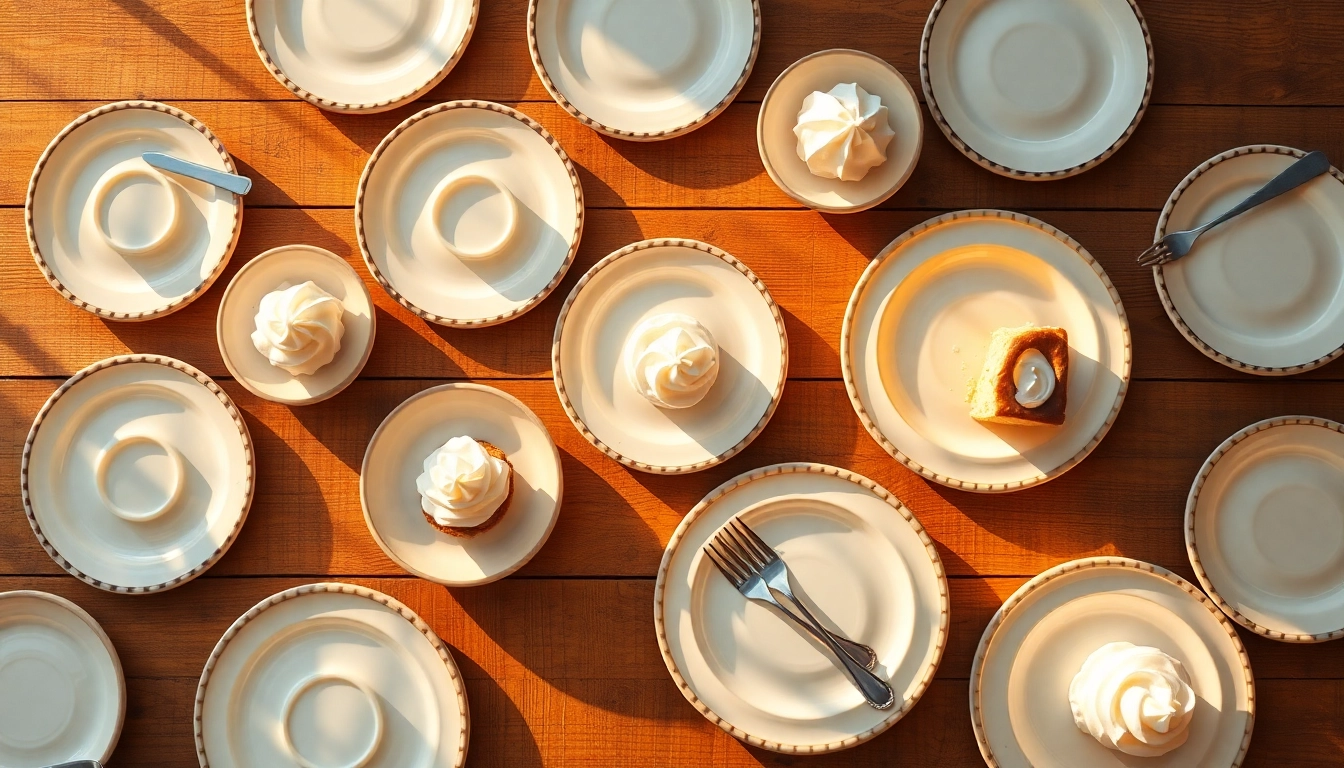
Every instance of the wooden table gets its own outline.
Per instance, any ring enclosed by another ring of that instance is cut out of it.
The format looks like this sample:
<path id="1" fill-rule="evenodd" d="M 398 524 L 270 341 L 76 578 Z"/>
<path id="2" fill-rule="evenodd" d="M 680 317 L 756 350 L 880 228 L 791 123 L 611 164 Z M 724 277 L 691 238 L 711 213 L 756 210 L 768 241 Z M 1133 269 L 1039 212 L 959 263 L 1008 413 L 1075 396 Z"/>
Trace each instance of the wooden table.
<path id="1" fill-rule="evenodd" d="M 765 0 L 764 38 L 754 74 L 735 103 L 705 129 L 672 141 L 640 145 L 601 137 L 567 116 L 545 93 L 528 60 L 524 0 L 482 0 L 482 20 L 461 64 L 424 102 L 373 117 L 327 114 L 291 96 L 264 69 L 249 43 L 241 0 L 0 0 L 0 401 L 0 589 L 39 588 L 72 598 L 97 618 L 117 645 L 127 678 L 130 705 L 114 766 L 195 766 L 191 719 L 195 686 L 209 651 L 229 623 L 260 599 L 289 586 L 331 578 L 372 586 L 408 603 L 449 643 L 466 677 L 473 724 L 469 761 L 472 766 L 980 766 L 968 714 L 966 677 L 982 629 L 1003 598 L 1041 569 L 1082 555 L 1119 554 L 1160 564 L 1192 579 L 1180 529 L 1186 493 L 1201 462 L 1222 439 L 1255 420 L 1295 412 L 1344 420 L 1344 363 L 1282 381 L 1239 374 L 1206 359 L 1178 335 L 1160 307 L 1150 275 L 1133 266 L 1171 189 L 1192 167 L 1221 150 L 1258 141 L 1322 149 L 1344 164 L 1344 5 L 1334 0 L 1144 0 L 1155 43 L 1158 75 L 1151 108 L 1131 141 L 1108 162 L 1073 180 L 1033 183 L 998 178 L 958 154 L 928 119 L 922 160 L 906 187 L 877 211 L 830 217 L 801 209 L 768 180 L 757 154 L 754 129 L 759 101 L 777 73 L 806 52 L 852 46 L 883 56 L 917 84 L 918 44 L 931 0 Z M 129 98 L 154 98 L 179 106 L 211 126 L 255 184 L 238 250 L 222 280 L 263 249 L 298 241 L 343 254 L 368 279 L 354 242 L 352 207 L 357 178 L 371 149 L 398 121 L 429 103 L 477 97 L 515 105 L 551 130 L 579 167 L 589 208 L 578 261 L 556 293 L 525 317 L 492 329 L 460 331 L 429 325 L 393 303 L 372 281 L 379 326 L 377 345 L 360 381 L 328 403 L 292 409 L 260 400 L 229 379 L 216 348 L 214 322 L 223 283 L 178 315 L 142 324 L 106 323 L 67 304 L 41 279 L 25 240 L 22 208 L 31 167 L 48 141 L 68 120 L 100 103 Z M 824 758 L 790 758 L 746 748 L 699 716 L 673 685 L 658 652 L 652 621 L 653 579 L 664 545 L 683 514 L 706 492 L 730 477 L 767 463 L 802 460 L 830 463 L 865 474 L 905 499 L 937 542 L 951 582 L 953 629 L 935 684 L 906 720 L 865 746 Z M 868 260 L 903 230 L 943 211 L 989 206 L 1030 212 L 1076 237 L 1104 264 L 1124 299 L 1134 338 L 1133 383 L 1115 428 L 1090 458 L 1055 483 L 1011 495 L 979 496 L 932 486 L 892 461 L 863 430 L 844 394 L 837 351 L 844 305 Z M 104 594 L 65 575 L 39 547 L 22 514 L 18 482 L 21 446 L 34 414 L 63 378 L 97 359 L 130 351 L 180 357 L 218 379 L 243 410 L 258 452 L 258 490 L 248 523 L 232 550 L 203 578 L 165 594 L 137 597 Z M 550 340 L 560 303 L 579 276 L 600 257 L 632 241 L 658 236 L 696 237 L 727 249 L 757 271 L 784 310 L 793 359 L 782 405 L 760 440 L 724 466 L 687 478 L 629 472 L 588 445 L 565 418 L 550 379 Z M 357 481 L 365 444 L 382 418 L 406 397 L 444 379 L 489 381 L 520 398 L 544 418 L 560 448 L 567 482 L 563 512 L 550 542 L 522 572 L 490 586 L 451 590 L 407 576 L 376 547 L 362 520 Z M 1337 766 L 1344 762 L 1344 644 L 1290 647 L 1242 632 L 1256 673 L 1258 716 L 1247 766 Z"/>

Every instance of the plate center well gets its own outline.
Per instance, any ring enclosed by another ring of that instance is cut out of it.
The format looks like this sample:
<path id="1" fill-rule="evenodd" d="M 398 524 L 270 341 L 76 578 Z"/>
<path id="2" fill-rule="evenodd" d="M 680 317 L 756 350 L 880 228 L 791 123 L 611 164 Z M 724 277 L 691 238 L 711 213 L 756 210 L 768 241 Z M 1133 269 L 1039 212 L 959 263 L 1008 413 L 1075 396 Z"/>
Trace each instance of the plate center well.
<path id="1" fill-rule="evenodd" d="M 359 768 L 367 764 L 378 749 L 383 730 L 381 709 L 374 693 L 358 683 L 336 675 L 318 675 L 299 685 L 286 703 L 283 723 L 286 742 L 292 754 L 303 768 Z"/>
<path id="2" fill-rule="evenodd" d="M 1293 484 L 1273 489 L 1263 496 L 1253 516 L 1252 526 L 1257 548 L 1270 564 L 1288 576 L 1300 579 L 1320 574 L 1338 563 L 1344 550 L 1344 515 L 1337 500 L 1317 487 L 1301 484 Z"/>
<path id="3" fill-rule="evenodd" d="M 998 91 L 1007 100 L 1024 111 L 1041 114 L 1060 111 L 1075 102 L 1088 81 L 1088 59 L 1076 35 L 1066 27 L 1046 22 L 1015 25 L 995 42 L 990 58 L 991 75 Z"/>
<path id="4" fill-rule="evenodd" d="M 28 750 L 37 749 L 52 744 L 68 727 L 75 711 L 75 689 L 70 677 L 45 654 L 35 650 L 28 650 L 0 660 L 0 742 L 16 749 Z"/>
<path id="5" fill-rule="evenodd" d="M 322 0 L 304 4 L 304 10 L 317 15 L 320 26 L 329 36 L 330 41 L 346 51 L 357 54 L 370 54 L 384 51 L 403 41 L 428 4 L 403 0 Z"/>
<path id="6" fill-rule="evenodd" d="M 636 81 L 651 82 L 681 70 L 689 60 L 699 34 L 697 14 L 693 4 L 679 0 L 612 0 L 602 15 L 598 30 L 615 75 Z"/>

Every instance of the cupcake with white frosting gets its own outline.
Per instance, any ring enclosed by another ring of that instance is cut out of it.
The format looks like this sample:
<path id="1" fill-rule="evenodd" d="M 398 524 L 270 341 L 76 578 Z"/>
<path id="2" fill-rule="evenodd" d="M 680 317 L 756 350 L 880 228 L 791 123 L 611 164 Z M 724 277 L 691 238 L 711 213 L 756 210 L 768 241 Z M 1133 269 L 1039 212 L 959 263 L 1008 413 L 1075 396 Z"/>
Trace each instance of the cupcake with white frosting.
<path id="1" fill-rule="evenodd" d="M 500 520 L 508 508 L 513 496 L 513 468 L 505 452 L 490 443 L 467 436 L 455 436 L 424 459 L 423 472 L 416 480 L 416 486 L 421 498 L 421 510 L 427 522 L 441 532 L 458 537 L 471 537 L 490 529 Z"/>

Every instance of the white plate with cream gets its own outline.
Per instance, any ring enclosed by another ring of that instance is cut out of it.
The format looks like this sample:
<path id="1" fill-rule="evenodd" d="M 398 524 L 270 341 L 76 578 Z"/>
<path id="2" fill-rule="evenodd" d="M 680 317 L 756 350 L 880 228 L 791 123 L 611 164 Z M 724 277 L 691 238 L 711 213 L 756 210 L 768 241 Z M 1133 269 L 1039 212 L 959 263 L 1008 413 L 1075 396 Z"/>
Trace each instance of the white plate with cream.
<path id="1" fill-rule="evenodd" d="M 451 383 L 427 389 L 406 400 L 387 416 L 371 438 L 361 468 L 360 491 L 365 520 L 375 541 L 392 560 L 416 576 L 451 586 L 473 586 L 501 579 L 525 565 L 543 547 L 557 520 L 563 496 L 563 474 L 558 450 L 544 424 L 524 403 L 500 389 L 469 383 Z M 440 455 L 457 439 L 487 442 L 505 453 L 507 469 L 494 462 L 492 469 L 466 456 Z M 488 528 L 477 533 L 465 529 L 454 536 L 433 527 L 426 515 L 449 527 L 486 522 L 502 503 L 506 506 Z M 439 492 L 459 502 L 436 509 L 431 491 L 437 482 Z M 429 465 L 437 462 L 447 470 L 451 461 L 460 461 L 461 471 L 431 475 Z M 511 482 L 511 491 L 496 493 L 502 482 Z M 487 478 L 496 468 L 511 477 Z"/>
<path id="2" fill-rule="evenodd" d="M 713 246 L 693 240 L 661 239 L 634 243 L 603 258 L 581 278 L 562 307 L 556 326 L 552 357 L 555 382 L 562 406 L 582 435 L 610 457 L 636 470 L 665 474 L 693 473 L 728 460 L 762 432 L 777 407 L 787 375 L 788 349 L 782 314 L 763 283 L 743 262 Z"/>
<path id="3" fill-rule="evenodd" d="M 361 277 L 344 259 L 325 249 L 307 245 L 287 245 L 267 250 L 242 267 L 230 282 L 221 300 L 216 327 L 218 344 L 227 369 L 246 389 L 263 398 L 292 405 L 310 404 L 330 398 L 352 383 L 366 364 L 374 342 L 376 321 L 372 299 Z"/>
<path id="4" fill-rule="evenodd" d="M 1154 279 L 1165 310 L 1182 335 L 1206 356 L 1234 369 L 1261 375 L 1287 375 L 1317 368 L 1344 354 L 1344 174 L 1332 167 L 1330 172 L 1266 204 L 1257 207 L 1209 231 L 1201 237 L 1186 257 L 1154 268 Z M 1278 145 L 1254 145 L 1222 152 L 1194 169 L 1172 192 L 1157 223 L 1155 241 L 1172 232 L 1192 229 L 1224 213 L 1306 153 Z"/>
<path id="5" fill-rule="evenodd" d="M 460 768 L 465 764 L 469 733 L 469 715 L 462 677 L 447 646 L 419 616 L 390 596 L 354 584 L 320 583 L 291 588 L 263 600 L 233 623 L 213 649 L 197 688 L 194 723 L 199 765 L 215 768 L 250 768 L 254 766 L 355 766 L 359 768 Z"/>
<path id="6" fill-rule="evenodd" d="M 1056 478 L 1086 457 L 1108 431 L 1124 399 L 1130 374 L 1131 345 L 1128 321 L 1119 296 L 1100 264 L 1076 241 L 1046 223 L 1022 214 L 987 209 L 948 213 L 920 224 L 897 238 L 868 266 L 855 288 L 845 314 L 841 342 L 842 370 L 855 408 L 868 431 L 894 458 L 928 479 L 953 487 L 982 492 L 1012 491 Z M 984 423 L 971 419 L 969 396 L 981 372 L 991 335 L 998 329 L 1025 325 L 1062 327 L 1069 335 L 1067 409 L 1063 426 L 1016 426 Z"/>
<path id="7" fill-rule="evenodd" d="M 1288 416 L 1256 422 L 1228 438 L 1206 461 L 1190 490 L 1185 513 L 1185 541 L 1193 568 L 1205 590 L 1228 616 L 1248 629 L 1275 640 L 1291 642 L 1319 642 L 1344 636 L 1344 425 L 1329 420 L 1304 416 Z"/>
<path id="8" fill-rule="evenodd" d="M 255 459 L 249 433 L 238 408 L 216 383 L 191 366 L 170 358 L 152 355 L 129 355 L 106 359 L 80 371 L 54 392 L 36 417 L 25 444 L 21 472 L 24 506 L 30 525 L 45 550 L 65 570 L 90 585 L 113 592 L 140 594 L 167 590 L 197 577 L 221 558 L 234 541 L 247 517 L 255 485 Z"/>
<path id="9" fill-rule="evenodd" d="M 237 168 L 219 140 L 201 122 L 177 108 L 151 101 L 127 101 L 105 105 L 77 117 L 52 140 L 36 163 L 26 196 L 27 232 L 31 253 L 48 282 L 70 303 L 109 320 L 149 320 L 181 309 L 209 288 L 229 261 L 241 230 L 243 198 L 206 182 L 159 171 L 140 158 L 145 151 L 160 152 L 225 172 L 237 174 Z"/>
<path id="10" fill-rule="evenodd" d="M 814 209 L 832 213 L 846 213 L 864 210 L 885 201 L 908 180 L 920 156 L 923 138 L 923 119 L 917 95 L 901 73 L 885 60 L 863 51 L 832 49 L 808 55 L 784 69 L 766 94 L 757 121 L 757 142 L 762 161 L 772 180 L 789 196 Z"/>
<path id="11" fill-rule="evenodd" d="M 1006 600 L 984 631 L 972 664 L 970 690 L 972 723 L 986 764 L 1000 768 L 1118 768 L 1125 766 L 1232 768 L 1241 764 L 1249 745 L 1255 713 L 1254 683 L 1249 661 L 1234 627 L 1193 584 L 1160 567 L 1126 558 L 1089 558 L 1061 564 L 1031 579 Z"/>
<path id="12" fill-rule="evenodd" d="M 325 110 L 347 113 L 373 113 L 392 109 L 422 96 L 440 82 L 460 60 L 479 18 L 479 0 L 246 0 L 248 30 L 257 53 L 269 72 L 292 93 Z"/>
<path id="13" fill-rule="evenodd" d="M 1151 95 L 1154 69 L 1153 45 L 1146 24 L 1135 0 L 940 0 L 935 3 L 924 28 L 920 57 L 923 92 L 935 122 L 957 149 L 983 167 L 1001 175 L 1030 180 L 1061 178 L 1084 172 L 1110 157 L 1132 135 L 1145 111 Z"/>
<path id="14" fill-rule="evenodd" d="M 680 523 L 664 552 L 655 589 L 655 621 L 663 658 L 684 696 L 714 724 L 752 745 L 779 752 L 816 753 L 850 748 L 887 730 L 910 711 L 930 685 L 944 649 L 949 625 L 948 590 L 943 568 L 931 539 L 907 507 L 871 480 L 836 467 L 799 463 L 767 466 L 734 478 L 710 493 Z M 823 623 L 850 639 L 871 646 L 878 656 L 874 672 L 892 685 L 897 704 L 886 711 L 872 708 L 822 647 L 770 608 L 745 600 L 701 551 L 719 528 L 737 515 L 781 555 L 789 567 L 797 593 Z"/>
<path id="15" fill-rule="evenodd" d="M 584 218 L 583 194 L 575 167 L 551 134 L 531 118 L 509 107 L 482 101 L 459 101 L 436 105 L 407 118 L 375 148 L 360 179 L 355 206 L 356 231 L 363 257 L 373 276 L 397 302 L 430 322 L 456 327 L 484 327 L 514 318 L 534 307 L 554 289 L 571 265 L 580 240 Z"/>
<path id="16" fill-rule="evenodd" d="M 761 11 L 759 0 L 529 0 L 528 37 L 533 63 L 545 88 L 565 110 L 592 129 L 617 138 L 643 141 L 667 139 L 697 129 L 721 113 L 741 90 L 754 65 L 761 38 Z"/>
<path id="17" fill-rule="evenodd" d="M 114 646 L 94 618 L 69 600 L 49 593 L 25 590 L 0 593 L 0 765 L 40 766 L 84 759 L 108 760 L 118 740 L 125 718 L 126 694 L 123 672 Z"/>

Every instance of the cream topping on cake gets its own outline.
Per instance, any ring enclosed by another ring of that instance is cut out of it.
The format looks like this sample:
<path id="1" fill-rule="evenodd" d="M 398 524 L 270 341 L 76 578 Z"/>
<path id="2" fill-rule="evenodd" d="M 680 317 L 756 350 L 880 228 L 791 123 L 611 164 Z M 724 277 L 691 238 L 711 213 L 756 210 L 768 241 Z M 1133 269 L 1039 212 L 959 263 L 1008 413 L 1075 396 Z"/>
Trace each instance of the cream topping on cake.
<path id="1" fill-rule="evenodd" d="M 423 472 L 415 481 L 421 497 L 422 508 L 437 524 L 448 527 L 471 528 L 486 522 L 498 509 L 508 495 L 511 470 L 508 462 L 490 455 L 480 443 L 471 437 L 459 436 L 452 438 L 428 456 L 423 463 Z"/>
<path id="2" fill-rule="evenodd" d="M 702 400 L 714 383 L 718 374 L 718 346 L 709 330 L 694 318 L 679 313 L 664 313 L 650 317 L 635 327 L 626 341 L 624 353 L 627 376 L 632 386 L 653 404 L 661 408 L 676 409 L 691 407 Z"/>
<path id="3" fill-rule="evenodd" d="M 1043 353 L 1033 348 L 1027 350 L 1020 355 L 1014 365 L 1014 382 L 1016 389 L 1015 400 L 1025 408 L 1036 408 L 1048 401 L 1054 392 L 1056 384 L 1055 372 L 1050 362 Z"/>
<path id="4" fill-rule="evenodd" d="M 854 83 L 840 83 L 827 92 L 814 91 L 805 98 L 794 129 L 797 140 L 797 153 L 813 174 L 822 178 L 856 181 L 863 179 L 870 169 L 885 162 L 887 149 L 894 135 L 888 121 L 888 108 L 882 104 L 879 96 L 870 94 Z"/>
<path id="5" fill-rule="evenodd" d="M 311 374 L 332 361 L 339 350 L 344 330 L 342 318 L 344 311 L 342 302 L 312 282 L 307 282 L 270 292 L 261 298 L 255 320 L 255 330 L 251 335 L 254 346 L 273 365 L 293 375 Z"/>
<path id="6" fill-rule="evenodd" d="M 1181 662 L 1155 648 L 1139 646 L 1126 642 L 1114 642 L 1103 646 L 1089 656 L 1069 686 L 1069 703 L 1077 726 L 1094 737 L 1105 747 L 1135 756 L 1159 756 L 1185 744 L 1197 699 Z"/>

